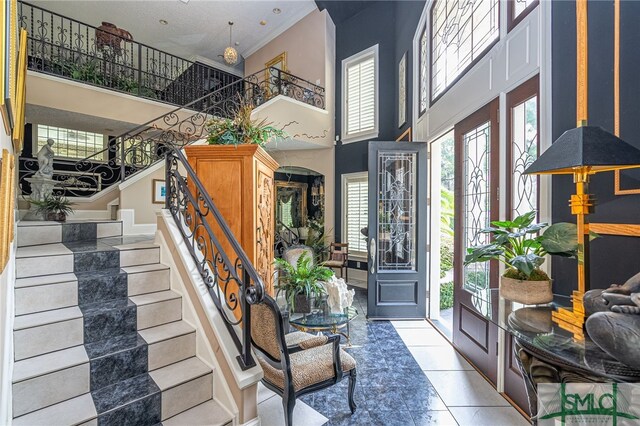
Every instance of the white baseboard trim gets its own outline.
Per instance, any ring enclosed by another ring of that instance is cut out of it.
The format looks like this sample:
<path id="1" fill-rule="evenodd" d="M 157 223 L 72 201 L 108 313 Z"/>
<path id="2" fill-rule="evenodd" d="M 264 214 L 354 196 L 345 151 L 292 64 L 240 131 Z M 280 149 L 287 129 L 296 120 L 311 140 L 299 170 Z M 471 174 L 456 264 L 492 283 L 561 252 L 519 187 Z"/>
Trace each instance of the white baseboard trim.
<path id="1" fill-rule="evenodd" d="M 74 210 L 74 212 L 67 216 L 67 220 L 79 220 L 88 219 L 111 220 L 110 210 Z M 24 210 L 20 209 L 18 215 L 19 213 L 19 219 L 22 219 L 26 215 L 29 210 Z"/>
<path id="2" fill-rule="evenodd" d="M 261 426 L 261 421 L 260 417 L 257 417 L 247 422 L 240 425 L 238 426 Z"/>
<path id="3" fill-rule="evenodd" d="M 135 209 L 120 209 L 118 212 L 118 220 L 122 220 L 122 225 L 123 235 L 131 235 L 150 234 L 154 234 L 157 229 L 157 224 L 135 224 Z"/>

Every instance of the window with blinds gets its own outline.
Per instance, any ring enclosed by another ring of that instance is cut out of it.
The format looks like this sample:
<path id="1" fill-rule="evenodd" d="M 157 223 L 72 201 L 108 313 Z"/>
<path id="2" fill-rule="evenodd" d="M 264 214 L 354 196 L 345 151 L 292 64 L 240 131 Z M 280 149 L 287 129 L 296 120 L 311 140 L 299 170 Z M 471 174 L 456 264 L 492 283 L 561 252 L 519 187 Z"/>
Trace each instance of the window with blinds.
<path id="1" fill-rule="evenodd" d="M 377 73 L 378 46 L 376 45 L 343 61 L 343 110 L 342 137 L 343 141 L 351 142 L 368 138 L 377 137 L 378 127 L 377 84 Z"/>
<path id="2" fill-rule="evenodd" d="M 344 214 L 343 221 L 343 241 L 349 243 L 349 251 L 355 253 L 367 253 L 367 243 L 365 237 L 361 232 L 361 229 L 368 226 L 368 185 L 367 172 L 348 175 L 345 175 L 343 189 L 344 205 L 343 210 Z"/>

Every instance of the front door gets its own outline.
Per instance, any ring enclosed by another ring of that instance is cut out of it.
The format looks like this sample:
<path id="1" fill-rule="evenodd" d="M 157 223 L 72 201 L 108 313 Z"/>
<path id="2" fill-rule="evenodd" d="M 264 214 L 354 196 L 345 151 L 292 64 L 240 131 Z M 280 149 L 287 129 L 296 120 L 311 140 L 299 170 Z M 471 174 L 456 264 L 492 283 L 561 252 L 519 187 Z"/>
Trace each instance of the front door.
<path id="1" fill-rule="evenodd" d="M 368 319 L 406 319 L 426 317 L 426 258 L 427 216 L 426 212 L 427 198 L 427 144 L 420 142 L 370 142 L 368 153 L 368 304 Z"/>
<path id="2" fill-rule="evenodd" d="M 488 236 L 478 232 L 489 226 L 490 222 L 499 219 L 498 197 L 499 193 L 499 173 L 498 100 L 496 99 L 455 126 L 455 190 L 456 212 L 455 217 L 454 282 L 454 306 L 453 339 L 454 345 L 473 362 L 476 367 L 495 384 L 497 379 L 498 333 L 497 326 L 486 319 L 485 314 L 492 311 L 492 305 L 498 301 L 492 299 L 490 289 L 498 286 L 498 265 L 492 262 L 464 266 L 464 258 L 468 248 L 489 243 Z"/>

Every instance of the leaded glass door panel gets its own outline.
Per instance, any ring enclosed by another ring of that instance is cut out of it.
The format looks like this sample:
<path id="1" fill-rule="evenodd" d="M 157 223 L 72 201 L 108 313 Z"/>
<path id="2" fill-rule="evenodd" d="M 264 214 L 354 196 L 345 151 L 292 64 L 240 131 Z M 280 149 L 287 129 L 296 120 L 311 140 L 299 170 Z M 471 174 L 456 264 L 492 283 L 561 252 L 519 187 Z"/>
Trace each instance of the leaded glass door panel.
<path id="1" fill-rule="evenodd" d="M 479 232 L 499 217 L 498 195 L 499 189 L 498 103 L 497 99 L 455 126 L 455 156 L 456 160 L 455 199 L 460 201 L 456 203 L 455 226 L 456 231 L 454 267 L 454 313 L 453 334 L 454 344 L 490 379 L 495 383 L 497 375 L 497 327 L 484 318 L 485 313 L 491 310 L 491 305 L 498 302 L 491 298 L 490 289 L 498 286 L 498 265 L 491 262 L 464 266 L 464 258 L 468 248 L 490 243 L 487 235 Z"/>
<path id="2" fill-rule="evenodd" d="M 426 318 L 426 255 L 427 217 L 426 212 L 427 190 L 427 144 L 418 142 L 369 142 L 368 177 L 369 186 L 368 255 L 368 318 L 373 319 Z"/>

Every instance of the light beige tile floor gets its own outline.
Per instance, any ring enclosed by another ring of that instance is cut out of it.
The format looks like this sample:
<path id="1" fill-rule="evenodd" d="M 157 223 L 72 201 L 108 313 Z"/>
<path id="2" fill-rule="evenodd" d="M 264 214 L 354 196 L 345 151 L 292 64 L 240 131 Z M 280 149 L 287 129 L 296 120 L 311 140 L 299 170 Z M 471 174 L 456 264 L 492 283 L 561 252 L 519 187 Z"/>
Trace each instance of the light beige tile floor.
<path id="1" fill-rule="evenodd" d="M 258 412 L 261 422 L 261 426 L 280 426 L 285 424 L 284 419 L 284 411 L 281 397 L 265 387 L 261 383 L 258 386 Z M 297 399 L 294 410 L 293 417 L 293 426 L 320 426 L 326 423 L 328 419 L 305 403 Z"/>

